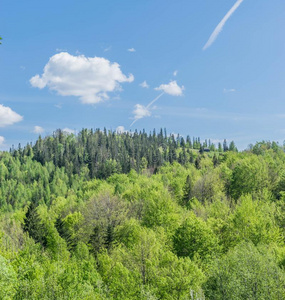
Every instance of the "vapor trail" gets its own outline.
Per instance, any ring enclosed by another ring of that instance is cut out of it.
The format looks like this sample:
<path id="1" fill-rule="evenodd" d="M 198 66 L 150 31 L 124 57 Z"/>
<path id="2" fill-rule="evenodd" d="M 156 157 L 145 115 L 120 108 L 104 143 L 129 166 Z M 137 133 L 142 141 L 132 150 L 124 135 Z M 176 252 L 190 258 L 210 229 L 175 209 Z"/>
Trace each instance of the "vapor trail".
<path id="1" fill-rule="evenodd" d="M 163 92 L 153 100 L 145 107 L 141 106 L 141 108 L 146 114 L 145 116 L 142 115 L 142 114 L 135 116 L 135 118 L 133 122 L 131 123 L 130 127 L 134 124 L 140 119 L 144 117 L 147 116 L 150 116 L 150 114 L 149 109 L 151 106 L 152 105 L 164 94 L 166 93 L 164 92 Z M 148 112 L 149 114 L 149 115 L 147 115 Z"/>
<path id="2" fill-rule="evenodd" d="M 238 0 L 234 5 L 228 12 L 222 20 L 217 26 L 211 35 L 209 39 L 203 48 L 203 50 L 205 50 L 212 45 L 222 30 L 224 26 L 228 20 L 231 16 L 236 10 L 244 0 Z"/>
<path id="3" fill-rule="evenodd" d="M 135 119 L 131 124 L 130 126 L 131 128 L 133 124 L 137 122 L 136 121 L 140 120 L 139 119 Z"/>
<path id="4" fill-rule="evenodd" d="M 158 100 L 165 92 L 162 92 L 162 93 L 149 103 L 146 107 L 147 108 L 148 108 Z"/>

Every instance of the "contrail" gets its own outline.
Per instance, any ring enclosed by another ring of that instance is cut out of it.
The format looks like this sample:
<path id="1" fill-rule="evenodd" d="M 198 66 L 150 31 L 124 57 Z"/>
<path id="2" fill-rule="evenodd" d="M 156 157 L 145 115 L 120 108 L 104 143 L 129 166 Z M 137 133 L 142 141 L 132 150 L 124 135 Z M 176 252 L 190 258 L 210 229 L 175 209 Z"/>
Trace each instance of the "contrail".
<path id="1" fill-rule="evenodd" d="M 135 119 L 131 124 L 130 126 L 131 128 L 133 124 L 137 122 L 136 121 L 140 120 L 139 119 Z"/>
<path id="2" fill-rule="evenodd" d="M 214 41 L 215 41 L 219 34 L 222 30 L 224 26 L 227 21 L 231 16 L 244 0 L 238 0 L 234 5 L 228 12 L 222 20 L 217 26 L 213 32 L 209 39 L 203 48 L 203 50 L 205 50 L 212 45 Z"/>
<path id="3" fill-rule="evenodd" d="M 162 93 L 149 103 L 145 108 L 147 110 L 149 109 L 151 105 L 152 105 L 164 94 L 166 93 L 164 92 L 162 92 Z M 137 118 L 131 123 L 130 127 L 134 124 L 140 119 L 144 117 L 139 117 L 141 118 Z"/>
<path id="4" fill-rule="evenodd" d="M 146 107 L 147 108 L 148 108 L 158 100 L 165 92 L 162 92 L 162 93 L 149 103 Z"/>

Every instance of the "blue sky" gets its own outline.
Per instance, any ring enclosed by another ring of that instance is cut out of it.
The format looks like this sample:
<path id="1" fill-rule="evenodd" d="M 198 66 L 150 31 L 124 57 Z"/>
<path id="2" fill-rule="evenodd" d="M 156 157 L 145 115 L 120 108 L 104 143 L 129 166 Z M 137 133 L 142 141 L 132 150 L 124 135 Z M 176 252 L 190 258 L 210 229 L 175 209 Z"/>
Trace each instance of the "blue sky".
<path id="1" fill-rule="evenodd" d="M 99 128 L 150 131 L 166 127 L 169 133 L 178 133 L 217 141 L 225 139 L 234 140 L 240 149 L 246 148 L 248 144 L 263 140 L 275 140 L 281 143 L 285 140 L 285 0 L 249 0 L 206 0 L 202 1 L 182 0 L 109 1 L 103 0 L 67 1 L 1 0 L 0 35 L 3 39 L 0 48 L 0 149 L 7 150 L 13 144 L 34 142 L 40 134 L 50 134 L 58 128 L 78 131 L 84 128 Z M 214 30 L 233 6 L 239 4 L 229 17 L 214 41 L 207 49 L 203 49 Z"/>

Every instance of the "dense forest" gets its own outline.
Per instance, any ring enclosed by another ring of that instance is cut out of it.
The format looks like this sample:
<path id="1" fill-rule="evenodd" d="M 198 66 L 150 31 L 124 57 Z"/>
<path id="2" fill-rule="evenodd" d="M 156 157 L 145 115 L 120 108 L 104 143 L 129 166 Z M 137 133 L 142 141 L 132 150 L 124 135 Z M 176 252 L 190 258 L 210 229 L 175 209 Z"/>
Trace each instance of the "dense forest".
<path id="1" fill-rule="evenodd" d="M 285 159 L 284 146 L 274 142 L 261 142 L 250 146 L 246 151 L 238 152 L 234 142 L 219 143 L 217 147 L 209 140 L 202 141 L 196 138 L 167 135 L 166 131 L 116 133 L 111 131 L 84 129 L 76 135 L 57 130 L 53 135 L 38 139 L 35 144 L 14 147 L 8 152 L 0 152 L 0 299 L 188 299 L 192 300 L 215 299 L 231 300 L 236 299 L 285 299 Z"/>

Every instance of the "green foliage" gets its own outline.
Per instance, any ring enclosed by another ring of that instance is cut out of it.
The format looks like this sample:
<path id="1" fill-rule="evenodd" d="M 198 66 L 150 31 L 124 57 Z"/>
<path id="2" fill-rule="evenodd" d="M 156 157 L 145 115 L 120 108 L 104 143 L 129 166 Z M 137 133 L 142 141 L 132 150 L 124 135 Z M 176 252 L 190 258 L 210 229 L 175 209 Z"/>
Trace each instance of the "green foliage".
<path id="1" fill-rule="evenodd" d="M 17 281 L 17 274 L 9 261 L 0 255 L 0 298 L 4 300 L 12 299 L 15 295 L 17 287 L 18 282 Z"/>
<path id="2" fill-rule="evenodd" d="M 260 244 L 269 244 L 273 242 L 282 243 L 282 236 L 280 230 L 277 225 L 274 217 L 275 213 L 275 207 L 271 202 L 254 201 L 251 196 L 245 196 L 241 198 L 241 199 L 235 210 L 229 218 L 228 220 L 227 227 L 225 234 L 225 246 L 231 247 L 243 241 L 252 241 L 255 245 Z"/>
<path id="3" fill-rule="evenodd" d="M 273 299 L 284 299 L 285 295 L 285 273 L 279 268 L 274 259 L 268 252 L 267 250 L 258 249 L 251 243 L 242 243 L 235 248 L 231 250 L 223 257 L 214 262 L 211 268 L 205 287 L 206 298 L 218 300 L 220 299 L 227 300 L 260 299 L 258 300 Z"/>
<path id="4" fill-rule="evenodd" d="M 44 225 L 42 223 L 37 211 L 37 206 L 33 203 L 31 203 L 28 207 L 27 212 L 24 219 L 23 230 L 23 231 L 28 233 L 30 237 L 34 239 L 36 243 L 40 243 L 42 246 L 46 246 L 47 242 L 46 235 L 46 229 Z"/>
<path id="5" fill-rule="evenodd" d="M 173 240 L 174 248 L 178 256 L 194 258 L 200 258 L 205 261 L 218 253 L 218 239 L 214 233 L 211 229 L 204 221 L 197 217 L 191 212 L 189 215 L 181 225 L 176 231 Z"/>
<path id="6" fill-rule="evenodd" d="M 0 153 L 0 299 L 7 299 L 201 299 L 284 299 L 285 233 L 285 157 L 284 148 L 275 143 L 265 142 L 259 143 L 246 152 L 238 153 L 233 142 L 220 144 L 217 151 L 211 141 L 200 142 L 199 138 L 167 136 L 161 129 L 160 134 L 140 132 L 117 134 L 112 132 L 83 129 L 77 136 L 66 134 L 60 130 L 23 148 Z"/>
<path id="7" fill-rule="evenodd" d="M 268 187 L 269 178 L 268 173 L 268 168 L 265 161 L 260 157 L 251 155 L 249 156 L 238 160 L 233 168 L 232 177 L 232 181 L 230 189 L 231 194 L 233 198 L 237 200 L 242 194 L 258 192 L 267 187 Z"/>

